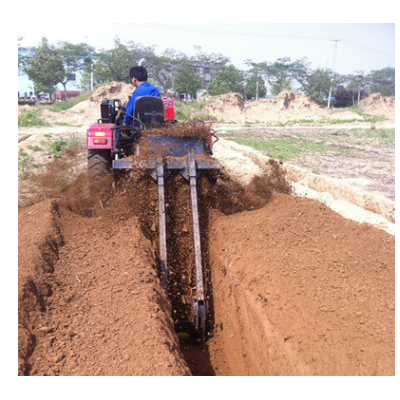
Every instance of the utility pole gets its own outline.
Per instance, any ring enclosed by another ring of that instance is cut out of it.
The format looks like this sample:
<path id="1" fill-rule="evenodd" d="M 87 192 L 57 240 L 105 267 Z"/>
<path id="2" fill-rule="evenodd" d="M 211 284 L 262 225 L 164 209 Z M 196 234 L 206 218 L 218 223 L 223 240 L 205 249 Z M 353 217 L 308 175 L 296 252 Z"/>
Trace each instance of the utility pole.
<path id="1" fill-rule="evenodd" d="M 337 42 L 341 40 L 342 39 L 335 39 L 331 41 L 333 41 L 335 42 L 334 53 L 332 68 L 332 72 L 334 72 L 335 68 L 336 59 L 337 43 Z M 329 90 L 328 103 L 327 107 L 330 108 L 331 97 L 332 93 L 332 85 L 331 85 Z"/>
<path id="2" fill-rule="evenodd" d="M 256 101 L 258 101 L 259 97 L 258 95 L 259 91 L 259 86 L 258 77 L 257 75 L 256 88 Z"/>
<path id="3" fill-rule="evenodd" d="M 359 71 L 362 73 L 356 77 L 360 78 L 359 79 L 358 84 L 359 82 L 358 89 L 358 98 L 357 105 L 360 101 L 360 95 L 361 89 L 361 85 L 363 78 L 364 73 L 363 71 Z"/>

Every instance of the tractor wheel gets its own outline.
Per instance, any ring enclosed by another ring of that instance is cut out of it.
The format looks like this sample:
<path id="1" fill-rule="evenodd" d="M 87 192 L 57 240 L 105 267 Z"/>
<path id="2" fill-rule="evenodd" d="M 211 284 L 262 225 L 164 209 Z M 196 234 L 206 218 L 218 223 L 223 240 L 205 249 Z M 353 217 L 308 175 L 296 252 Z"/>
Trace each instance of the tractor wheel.
<path id="1" fill-rule="evenodd" d="M 87 166 L 91 183 L 96 184 L 106 175 L 110 172 L 112 163 L 110 150 L 88 150 L 87 159 Z"/>

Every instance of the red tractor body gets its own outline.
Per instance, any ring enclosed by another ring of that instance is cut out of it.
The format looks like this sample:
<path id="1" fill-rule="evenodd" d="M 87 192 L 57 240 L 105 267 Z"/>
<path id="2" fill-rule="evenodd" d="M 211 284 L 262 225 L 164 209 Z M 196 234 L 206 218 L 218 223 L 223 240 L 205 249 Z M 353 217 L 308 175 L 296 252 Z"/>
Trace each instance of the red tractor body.
<path id="1" fill-rule="evenodd" d="M 113 132 L 112 127 L 115 125 L 111 123 L 96 123 L 91 125 L 87 132 L 87 141 L 86 145 L 87 149 L 113 149 Z"/>
<path id="2" fill-rule="evenodd" d="M 164 108 L 164 115 L 165 119 L 172 120 L 174 120 L 174 104 L 171 98 L 163 98 Z"/>

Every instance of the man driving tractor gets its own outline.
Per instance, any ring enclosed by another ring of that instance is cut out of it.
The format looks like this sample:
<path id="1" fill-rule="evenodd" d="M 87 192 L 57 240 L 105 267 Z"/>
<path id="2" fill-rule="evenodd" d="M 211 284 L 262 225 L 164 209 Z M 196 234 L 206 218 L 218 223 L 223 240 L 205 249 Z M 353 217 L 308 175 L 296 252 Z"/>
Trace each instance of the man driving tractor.
<path id="1" fill-rule="evenodd" d="M 154 86 L 147 82 L 148 76 L 147 71 L 144 67 L 140 66 L 135 66 L 130 69 L 129 74 L 131 78 L 132 83 L 136 88 L 133 93 L 128 102 L 126 108 L 126 113 L 124 118 L 123 123 L 127 125 L 132 126 L 134 106 L 136 98 L 142 96 L 146 96 L 161 97 L 159 90 Z"/>

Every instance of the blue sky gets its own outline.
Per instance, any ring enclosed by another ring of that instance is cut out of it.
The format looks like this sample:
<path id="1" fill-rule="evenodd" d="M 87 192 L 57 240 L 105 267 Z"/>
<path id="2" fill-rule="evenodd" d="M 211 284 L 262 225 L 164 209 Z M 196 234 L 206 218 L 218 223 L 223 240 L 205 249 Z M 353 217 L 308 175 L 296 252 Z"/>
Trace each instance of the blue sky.
<path id="1" fill-rule="evenodd" d="M 232 63 L 240 69 L 245 69 L 244 60 L 249 59 L 256 62 L 268 61 L 272 62 L 282 57 L 290 57 L 292 61 L 306 57 L 311 64 L 311 68 L 330 68 L 341 74 L 351 74 L 362 70 L 367 75 L 370 71 L 395 66 L 395 23 L 234 23 L 166 23 L 162 22 L 152 23 L 79 23 L 66 24 L 65 30 L 61 25 L 57 30 L 52 24 L 41 24 L 24 28 L 24 24 L 18 27 L 18 35 L 23 37 L 22 45 L 30 46 L 38 44 L 43 36 L 53 43 L 62 40 L 75 43 L 86 42 L 99 49 L 113 48 L 113 40 L 117 37 L 123 42 L 132 41 L 148 46 L 154 46 L 156 54 L 161 54 L 166 48 L 172 48 L 189 56 L 196 54 L 195 45 L 200 46 L 205 53 L 218 53 L 230 58 Z"/>

